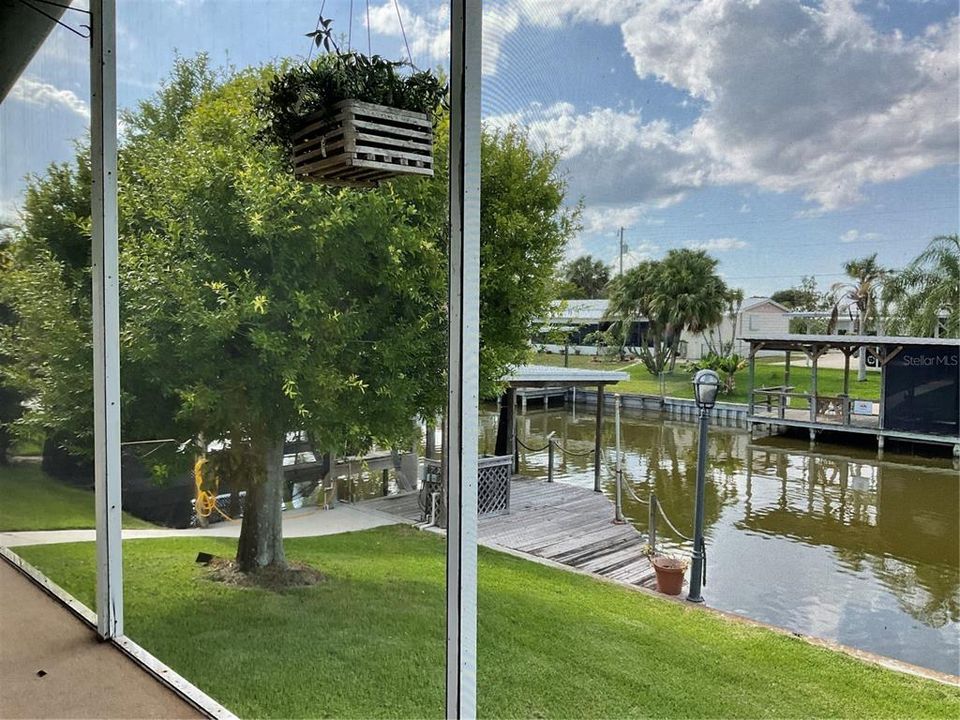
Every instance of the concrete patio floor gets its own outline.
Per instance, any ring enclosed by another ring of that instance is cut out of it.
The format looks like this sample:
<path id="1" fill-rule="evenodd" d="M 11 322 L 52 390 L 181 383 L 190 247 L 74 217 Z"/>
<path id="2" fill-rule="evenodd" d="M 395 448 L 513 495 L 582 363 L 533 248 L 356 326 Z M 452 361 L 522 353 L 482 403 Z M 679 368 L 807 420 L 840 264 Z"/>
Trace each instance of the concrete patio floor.
<path id="1" fill-rule="evenodd" d="M 7 562 L 0 559 L 0 712 L 2 718 L 195 718 L 205 717 L 141 668 L 115 647 L 97 640 L 94 631 Z"/>

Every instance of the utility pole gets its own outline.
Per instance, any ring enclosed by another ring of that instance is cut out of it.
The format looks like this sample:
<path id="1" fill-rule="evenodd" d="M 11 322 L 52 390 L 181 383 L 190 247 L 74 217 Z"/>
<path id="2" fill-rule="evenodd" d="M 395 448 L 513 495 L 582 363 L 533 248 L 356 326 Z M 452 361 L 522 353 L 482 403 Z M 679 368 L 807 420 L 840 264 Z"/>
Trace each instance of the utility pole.
<path id="1" fill-rule="evenodd" d="M 619 273 L 622 278 L 624 270 L 623 265 L 623 258 L 626 247 L 624 240 L 624 228 L 620 226 L 619 239 Z"/>

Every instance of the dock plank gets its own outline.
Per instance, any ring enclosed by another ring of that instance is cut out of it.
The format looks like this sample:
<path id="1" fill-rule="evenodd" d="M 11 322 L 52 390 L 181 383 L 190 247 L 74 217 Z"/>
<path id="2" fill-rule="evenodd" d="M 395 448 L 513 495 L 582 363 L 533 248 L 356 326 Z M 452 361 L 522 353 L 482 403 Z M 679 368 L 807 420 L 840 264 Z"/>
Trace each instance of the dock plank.
<path id="1" fill-rule="evenodd" d="M 655 588 L 655 573 L 648 557 L 642 553 L 648 538 L 628 523 L 614 524 L 614 505 L 607 497 L 592 490 L 562 483 L 552 483 L 516 477 L 511 483 L 511 510 L 509 514 L 479 518 L 479 543 L 486 545 L 506 548 L 534 557 L 550 560 L 625 584 Z M 421 521 L 417 493 L 412 493 L 363 501 L 363 506 L 400 517 L 409 522 Z"/>

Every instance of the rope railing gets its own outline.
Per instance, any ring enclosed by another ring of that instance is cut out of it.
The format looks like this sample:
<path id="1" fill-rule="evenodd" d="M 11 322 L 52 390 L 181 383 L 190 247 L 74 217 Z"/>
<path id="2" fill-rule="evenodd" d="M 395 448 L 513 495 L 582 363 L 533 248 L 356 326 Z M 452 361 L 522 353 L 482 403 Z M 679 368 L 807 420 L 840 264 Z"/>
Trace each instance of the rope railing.
<path id="1" fill-rule="evenodd" d="M 595 451 L 593 448 L 585 452 L 577 452 L 568 449 L 556 442 L 553 443 L 556 450 L 560 451 L 562 454 L 573 457 L 587 457 L 592 455 Z M 518 445 L 531 452 L 542 452 L 548 450 L 551 442 L 541 448 L 532 448 L 524 442 L 517 436 L 516 441 Z"/>
<path id="2" fill-rule="evenodd" d="M 531 452 L 541 452 L 546 451 L 549 447 L 550 443 L 541 448 L 533 448 L 524 443 L 518 436 L 515 441 L 522 447 Z"/>
<path id="3" fill-rule="evenodd" d="M 662 504 L 658 502 L 657 507 L 661 516 L 671 530 L 679 537 L 688 542 L 694 542 L 693 538 L 688 537 L 679 531 L 669 518 L 663 508 Z"/>
<path id="4" fill-rule="evenodd" d="M 656 502 L 656 508 L 666 524 L 677 537 L 686 542 L 692 543 L 694 540 L 677 529 L 676 525 L 671 520 L 664 509 L 662 503 Z M 647 506 L 651 504 L 649 499 L 643 499 L 635 492 L 631 484 L 624 479 L 625 472 L 621 469 L 621 481 L 619 485 L 635 502 Z M 553 443 L 555 448 L 565 455 L 576 457 L 586 457 L 591 455 L 595 452 L 594 448 L 584 452 L 577 452 L 566 449 L 558 443 Z M 617 470 L 611 463 L 607 453 L 601 448 L 601 459 L 606 470 L 616 479 Z M 516 442 L 522 447 L 531 452 L 542 452 L 549 449 L 551 442 L 541 448 L 532 448 L 517 437 Z"/>
<path id="5" fill-rule="evenodd" d="M 657 502 L 656 505 L 657 510 L 668 526 L 678 537 L 687 542 L 694 542 L 693 538 L 688 537 L 677 529 L 675 525 L 667 515 L 661 502 Z M 631 483 L 625 481 L 624 477 L 625 473 L 621 469 L 621 481 L 619 484 L 621 489 L 625 489 L 629 496 L 635 501 L 643 505 L 650 505 L 650 499 L 645 500 L 638 496 L 632 487 Z M 602 452 L 604 463 L 610 473 L 616 478 L 616 469 L 612 467 L 605 453 Z M 655 497 L 655 494 L 650 494 Z"/>

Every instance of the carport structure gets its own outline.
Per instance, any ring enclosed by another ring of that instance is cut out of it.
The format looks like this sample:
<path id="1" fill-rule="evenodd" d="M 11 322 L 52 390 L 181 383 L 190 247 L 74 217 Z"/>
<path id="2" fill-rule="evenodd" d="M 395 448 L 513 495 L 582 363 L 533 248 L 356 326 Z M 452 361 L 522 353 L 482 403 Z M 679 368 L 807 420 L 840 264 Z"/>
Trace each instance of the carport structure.
<path id="1" fill-rule="evenodd" d="M 621 371 L 610 371 L 537 365 L 524 365 L 513 369 L 504 379 L 507 386 L 502 400 L 497 440 L 496 455 L 514 454 L 516 447 L 516 418 L 517 390 L 525 388 L 546 388 L 566 391 L 574 388 L 595 387 L 597 391 L 597 398 L 594 455 L 594 490 L 601 493 L 601 446 L 604 410 L 604 391 L 607 386 L 629 379 L 629 374 Z"/>
<path id="2" fill-rule="evenodd" d="M 881 450 L 886 438 L 940 445 L 953 446 L 955 456 L 960 454 L 960 339 L 853 335 L 771 335 L 743 339 L 750 344 L 749 359 L 748 424 L 808 428 L 811 442 L 820 430 L 875 436 Z M 851 395 L 850 361 L 862 348 L 880 369 L 880 394 L 879 403 L 867 398 L 859 399 Z M 756 358 L 759 351 L 782 351 L 786 357 L 782 386 L 756 387 Z M 844 356 L 842 392 L 833 395 L 821 392 L 818 385 L 819 361 L 830 350 L 839 350 Z M 799 353 L 810 361 L 810 387 L 804 391 L 791 386 L 791 358 Z"/>

